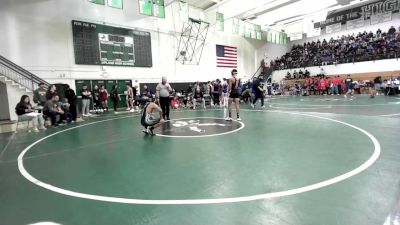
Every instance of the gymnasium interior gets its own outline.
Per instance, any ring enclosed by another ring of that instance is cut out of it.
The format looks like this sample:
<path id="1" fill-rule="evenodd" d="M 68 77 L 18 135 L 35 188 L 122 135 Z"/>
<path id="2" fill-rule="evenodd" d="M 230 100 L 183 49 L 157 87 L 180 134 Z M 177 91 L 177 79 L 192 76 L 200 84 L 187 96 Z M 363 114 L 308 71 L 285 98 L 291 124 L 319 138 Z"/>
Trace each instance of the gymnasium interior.
<path id="1" fill-rule="evenodd" d="M 0 0 L 0 225 L 400 225 L 400 0 L 65 0 Z"/>

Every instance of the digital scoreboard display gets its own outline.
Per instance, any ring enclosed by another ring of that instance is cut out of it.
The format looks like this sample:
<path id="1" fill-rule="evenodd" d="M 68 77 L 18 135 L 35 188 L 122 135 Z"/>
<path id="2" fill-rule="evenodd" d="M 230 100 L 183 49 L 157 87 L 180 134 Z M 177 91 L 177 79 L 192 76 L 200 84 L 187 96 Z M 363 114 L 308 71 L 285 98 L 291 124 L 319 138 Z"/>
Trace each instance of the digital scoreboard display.
<path id="1" fill-rule="evenodd" d="M 149 32 L 142 31 L 134 29 L 129 29 L 104 25 L 72 20 L 73 41 L 75 60 L 75 64 L 92 65 L 130 66 L 135 67 L 152 67 L 151 36 Z"/>

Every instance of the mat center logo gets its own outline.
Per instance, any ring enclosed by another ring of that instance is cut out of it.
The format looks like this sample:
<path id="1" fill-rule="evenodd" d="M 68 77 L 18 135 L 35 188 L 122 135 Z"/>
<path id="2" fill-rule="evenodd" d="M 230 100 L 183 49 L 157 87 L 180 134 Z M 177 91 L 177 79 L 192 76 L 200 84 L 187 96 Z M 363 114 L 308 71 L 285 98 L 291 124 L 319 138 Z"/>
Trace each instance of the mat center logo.
<path id="1" fill-rule="evenodd" d="M 226 121 L 221 118 L 193 118 L 191 119 L 179 119 L 166 122 L 161 128 L 157 134 L 157 135 L 162 136 L 183 137 L 187 137 L 208 136 L 219 135 L 233 132 L 243 127 L 243 123 L 236 121 Z"/>

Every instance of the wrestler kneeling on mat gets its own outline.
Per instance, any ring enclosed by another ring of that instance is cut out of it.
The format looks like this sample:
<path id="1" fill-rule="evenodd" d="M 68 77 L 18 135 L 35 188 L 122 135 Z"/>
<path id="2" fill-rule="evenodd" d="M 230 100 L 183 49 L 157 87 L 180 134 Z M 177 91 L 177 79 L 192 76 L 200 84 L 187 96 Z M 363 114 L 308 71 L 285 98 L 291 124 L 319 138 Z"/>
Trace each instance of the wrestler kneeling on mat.
<path id="1" fill-rule="evenodd" d="M 162 119 L 163 113 L 161 108 L 156 104 L 152 102 L 147 102 L 143 109 L 142 119 L 141 117 L 141 123 L 144 127 L 143 133 L 154 135 L 153 131 L 156 127 L 157 128 L 162 125 L 165 121 L 166 120 Z M 157 111 L 160 113 L 160 117 L 158 118 L 156 118 L 152 117 L 152 115 L 153 111 Z"/>

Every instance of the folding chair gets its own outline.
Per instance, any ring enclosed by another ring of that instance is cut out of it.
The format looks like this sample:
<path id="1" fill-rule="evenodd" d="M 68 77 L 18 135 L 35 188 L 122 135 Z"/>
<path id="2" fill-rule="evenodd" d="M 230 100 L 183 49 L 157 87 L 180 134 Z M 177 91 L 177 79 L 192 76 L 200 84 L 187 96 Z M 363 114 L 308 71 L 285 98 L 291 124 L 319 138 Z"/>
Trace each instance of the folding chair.
<path id="1" fill-rule="evenodd" d="M 16 126 L 15 133 L 18 133 L 18 128 L 20 123 L 27 122 L 27 124 L 26 129 L 29 131 L 27 132 L 31 132 L 30 128 L 29 130 L 29 125 L 32 119 L 33 118 L 21 118 L 19 115 L 18 118 Z"/>

